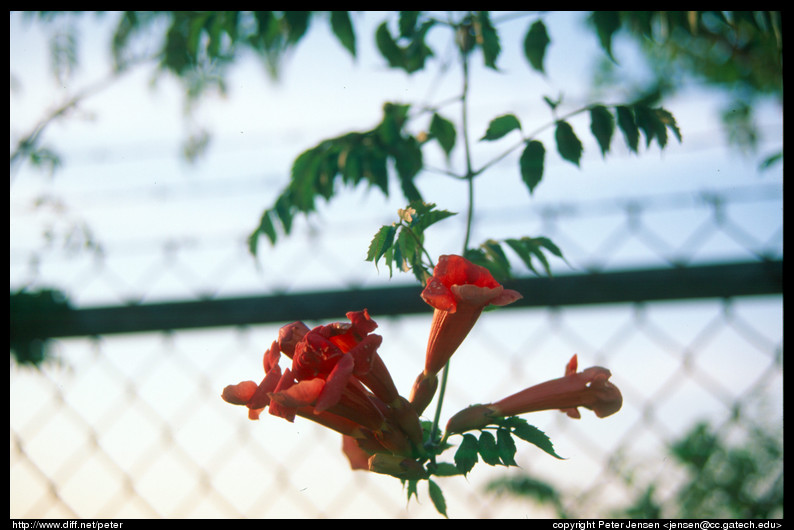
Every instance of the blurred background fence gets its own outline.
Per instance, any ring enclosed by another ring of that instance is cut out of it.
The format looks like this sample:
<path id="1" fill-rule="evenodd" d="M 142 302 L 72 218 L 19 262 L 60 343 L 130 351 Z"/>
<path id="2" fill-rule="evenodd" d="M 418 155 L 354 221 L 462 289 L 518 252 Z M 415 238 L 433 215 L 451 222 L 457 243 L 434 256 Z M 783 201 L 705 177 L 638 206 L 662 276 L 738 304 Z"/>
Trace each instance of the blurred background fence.
<path id="1" fill-rule="evenodd" d="M 381 353 L 404 394 L 422 366 L 430 312 L 419 300 L 419 287 L 399 272 L 389 284 L 387 273 L 346 252 L 348 237 L 365 241 L 380 221 L 358 222 L 352 230 L 344 218 L 333 218 L 323 230 L 340 236 L 320 238 L 308 226 L 295 228 L 301 247 L 286 241 L 256 268 L 247 253 L 244 236 L 132 242 L 72 254 L 61 248 L 11 250 L 11 286 L 45 287 L 57 276 L 75 308 L 58 314 L 11 315 L 16 338 L 45 340 L 54 360 L 36 369 L 11 365 L 10 449 L 11 517 L 422 517 L 436 514 L 424 490 L 409 504 L 398 480 L 348 469 L 338 436 L 299 419 L 293 424 L 266 415 L 258 422 L 247 421 L 244 410 L 224 404 L 219 396 L 224 385 L 260 376 L 261 356 L 283 324 L 299 318 L 311 324 L 344 319 L 344 312 L 368 307 L 385 341 Z M 556 412 L 539 413 L 527 419 L 548 434 L 565 461 L 557 461 L 533 447 L 518 447 L 519 470 L 478 465 L 468 478 L 440 479 L 452 517 L 606 517 L 616 514 L 679 516 L 698 494 L 706 498 L 693 516 L 732 516 L 732 511 L 782 517 L 782 400 L 782 190 L 779 184 L 746 188 L 563 204 L 540 204 L 524 210 L 485 210 L 481 217 L 492 228 L 518 225 L 551 238 L 563 249 L 570 266 L 555 264 L 553 278 L 520 278 L 515 285 L 525 295 L 522 304 L 485 314 L 453 360 L 443 418 L 474 402 L 488 402 L 538 382 L 560 376 L 571 354 L 578 353 L 581 366 L 605 365 L 624 394 L 623 410 L 601 421 L 586 411 L 578 422 Z M 267 278 L 267 288 L 250 293 L 251 278 Z"/>

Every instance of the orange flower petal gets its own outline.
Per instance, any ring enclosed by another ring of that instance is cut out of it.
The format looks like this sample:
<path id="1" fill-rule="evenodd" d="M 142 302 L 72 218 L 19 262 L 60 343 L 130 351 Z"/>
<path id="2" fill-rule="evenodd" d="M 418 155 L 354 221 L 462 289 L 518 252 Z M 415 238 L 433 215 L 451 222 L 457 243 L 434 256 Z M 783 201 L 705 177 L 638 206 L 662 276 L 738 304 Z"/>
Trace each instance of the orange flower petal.
<path id="1" fill-rule="evenodd" d="M 352 373 L 354 365 L 354 359 L 349 355 L 343 355 L 334 368 L 329 374 L 322 389 L 316 400 L 315 409 L 317 412 L 321 412 L 338 403 Z"/>
<path id="2" fill-rule="evenodd" d="M 320 378 L 315 378 L 301 381 L 283 390 L 276 392 L 270 394 L 271 399 L 286 407 L 295 408 L 314 404 L 325 386 L 325 381 Z"/>
<path id="3" fill-rule="evenodd" d="M 256 391 L 258 386 L 254 381 L 244 381 L 234 385 L 227 385 L 222 392 L 222 399 L 230 404 L 241 405 L 246 405 Z"/>

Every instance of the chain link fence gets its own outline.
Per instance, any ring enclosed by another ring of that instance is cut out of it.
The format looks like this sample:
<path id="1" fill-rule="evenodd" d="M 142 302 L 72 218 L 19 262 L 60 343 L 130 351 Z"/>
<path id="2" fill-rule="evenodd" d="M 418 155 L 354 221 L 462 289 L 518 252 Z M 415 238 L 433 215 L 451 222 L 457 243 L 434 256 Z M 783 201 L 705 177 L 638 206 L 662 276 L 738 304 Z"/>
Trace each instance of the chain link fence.
<path id="1" fill-rule="evenodd" d="M 49 346 L 57 361 L 33 370 L 11 365 L 10 450 L 11 518 L 108 517 L 436 517 L 425 491 L 409 503 L 398 480 L 349 469 L 338 436 L 299 418 L 292 424 L 266 414 L 258 423 L 247 420 L 244 410 L 227 405 L 218 397 L 223 386 L 258 374 L 261 356 L 285 321 L 266 324 L 52 339 Z M 782 288 L 778 294 L 678 300 L 639 300 L 629 303 L 595 303 L 507 309 L 485 314 L 453 359 L 443 418 L 472 403 L 491 401 L 536 383 L 561 376 L 566 362 L 576 352 L 582 366 L 608 366 L 625 399 L 622 411 L 601 421 L 587 411 L 578 422 L 556 412 L 537 413 L 527 419 L 548 434 L 564 461 L 558 461 L 531 446 L 519 447 L 516 470 L 479 464 L 469 476 L 439 479 L 452 517 L 552 517 L 563 513 L 584 517 L 607 517 L 638 503 L 651 484 L 654 498 L 674 517 L 679 492 L 693 480 L 669 450 L 699 423 L 705 420 L 725 443 L 742 446 L 755 431 L 782 449 Z M 779 185 L 738 190 L 540 206 L 530 211 L 487 211 L 483 216 L 489 227 L 508 232 L 516 223 L 548 236 L 564 249 L 569 265 L 554 264 L 555 275 L 658 267 L 685 268 L 713 262 L 782 262 L 782 194 Z M 11 258 L 11 284 L 47 285 L 51 278 L 64 278 L 78 305 L 135 305 L 161 300 L 221 299 L 262 286 L 261 292 L 286 294 L 321 288 L 362 290 L 387 280 L 383 270 L 372 283 L 372 265 L 345 251 L 347 241 L 318 237 L 307 229 L 277 249 L 278 260 L 266 259 L 255 268 L 246 254 L 244 238 L 178 240 L 103 248 L 67 259 L 53 250 Z M 425 314 L 373 316 L 385 341 L 380 351 L 400 390 L 406 393 L 422 365 L 430 311 Z M 490 483 L 528 477 L 553 485 L 559 495 L 549 502 L 502 493 Z M 327 233 L 345 234 L 360 249 L 368 234 L 330 225 Z M 768 491 L 782 485 L 782 458 L 762 487 Z M 394 283 L 408 285 L 408 279 L 395 276 Z"/>

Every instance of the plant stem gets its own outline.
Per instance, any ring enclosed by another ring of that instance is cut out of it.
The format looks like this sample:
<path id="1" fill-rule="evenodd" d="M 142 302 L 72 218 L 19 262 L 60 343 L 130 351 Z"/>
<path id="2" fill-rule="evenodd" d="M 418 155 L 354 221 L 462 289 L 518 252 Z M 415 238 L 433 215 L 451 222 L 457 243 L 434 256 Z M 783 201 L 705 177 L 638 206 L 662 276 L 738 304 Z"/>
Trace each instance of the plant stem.
<path id="1" fill-rule="evenodd" d="M 468 82 L 469 78 L 468 59 L 466 52 L 461 51 L 461 55 L 463 79 L 463 87 L 461 99 L 462 125 L 462 129 L 466 166 L 466 173 L 465 177 L 468 183 L 468 204 L 466 226 L 466 230 L 463 248 L 464 255 L 468 248 L 471 232 L 473 216 L 473 203 L 474 197 L 473 186 L 473 182 L 475 174 L 472 167 L 470 145 L 468 131 Z"/>
<path id="2" fill-rule="evenodd" d="M 439 391 L 439 395 L 432 427 L 430 437 L 431 442 L 435 443 L 437 436 L 438 438 L 440 417 L 446 386 L 449 369 L 450 365 L 450 361 L 448 361 L 443 370 Z"/>
<path id="3" fill-rule="evenodd" d="M 462 68 L 463 83 L 461 100 L 462 130 L 466 167 L 465 179 L 467 180 L 468 206 L 467 210 L 466 229 L 462 253 L 464 254 L 468 248 L 472 227 L 474 194 L 473 183 L 475 174 L 472 168 L 470 145 L 468 131 L 468 91 L 469 73 L 467 52 L 461 49 L 460 53 Z M 430 435 L 430 441 L 434 444 L 438 433 L 438 429 L 450 364 L 448 360 L 443 370 L 439 391 L 439 396 Z"/>

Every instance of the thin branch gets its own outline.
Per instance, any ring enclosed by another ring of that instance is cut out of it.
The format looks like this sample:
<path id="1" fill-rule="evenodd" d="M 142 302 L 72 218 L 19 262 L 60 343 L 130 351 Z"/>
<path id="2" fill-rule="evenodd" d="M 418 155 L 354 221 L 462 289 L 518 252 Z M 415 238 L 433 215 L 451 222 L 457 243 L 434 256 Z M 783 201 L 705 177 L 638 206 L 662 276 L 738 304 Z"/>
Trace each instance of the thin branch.
<path id="1" fill-rule="evenodd" d="M 31 131 L 20 139 L 10 155 L 10 165 L 12 172 L 10 177 L 13 182 L 14 175 L 14 164 L 19 163 L 35 149 L 47 127 L 76 107 L 85 99 L 107 88 L 116 82 L 127 72 L 131 70 L 130 66 L 143 63 L 152 60 L 155 56 L 149 56 L 127 62 L 127 67 L 120 70 L 114 69 L 104 77 L 80 90 L 73 96 L 47 114 L 33 127 Z"/>
<path id="2" fill-rule="evenodd" d="M 528 142 L 532 140 L 543 131 L 555 125 L 560 121 L 564 121 L 589 110 L 596 105 L 592 104 L 567 113 L 561 117 L 555 117 L 555 119 L 539 127 L 529 134 L 522 137 L 521 141 L 512 146 L 502 153 L 486 163 L 480 168 L 472 173 L 472 177 L 478 176 L 497 163 Z"/>
<path id="3" fill-rule="evenodd" d="M 473 186 L 473 182 L 475 174 L 472 169 L 471 152 L 468 130 L 468 83 L 469 79 L 468 60 L 467 53 L 461 49 L 461 54 L 463 74 L 463 87 L 461 99 L 462 115 L 462 129 L 464 148 L 466 167 L 466 172 L 465 177 L 468 182 L 468 198 L 467 221 L 463 249 L 464 254 L 468 247 L 471 231 L 473 216 L 473 205 L 474 199 Z"/>

